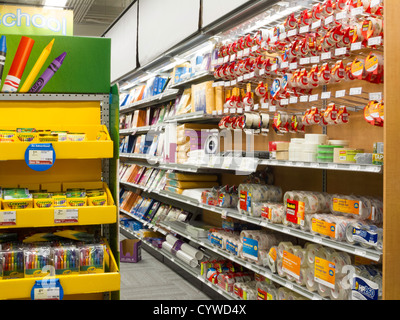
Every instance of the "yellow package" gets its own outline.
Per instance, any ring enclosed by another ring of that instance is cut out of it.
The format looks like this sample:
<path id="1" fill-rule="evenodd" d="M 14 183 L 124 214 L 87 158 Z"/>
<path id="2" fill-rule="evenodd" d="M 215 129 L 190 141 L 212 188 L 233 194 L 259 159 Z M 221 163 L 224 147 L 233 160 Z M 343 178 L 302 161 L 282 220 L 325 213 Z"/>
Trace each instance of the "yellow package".
<path id="1" fill-rule="evenodd" d="M 105 131 L 99 131 L 96 137 L 97 142 L 98 141 L 106 141 L 108 138 L 108 133 Z"/>
<path id="2" fill-rule="evenodd" d="M 195 174 L 185 173 L 171 172 L 173 173 L 167 173 L 167 178 L 172 180 L 187 181 L 217 181 L 219 176 L 215 175 Z"/>
<path id="3" fill-rule="evenodd" d="M 213 87 L 213 81 L 210 81 L 195 85 L 192 85 L 192 103 L 191 101 L 192 108 L 192 112 L 202 112 L 210 114 L 215 110 L 215 91 Z"/>
<path id="4" fill-rule="evenodd" d="M 223 111 L 223 109 L 225 101 L 224 91 L 224 87 L 221 86 L 213 88 L 215 89 L 215 110 L 218 111 Z"/>
<path id="5" fill-rule="evenodd" d="M 102 190 L 91 190 L 87 191 L 88 206 L 107 206 L 107 193 Z"/>
<path id="6" fill-rule="evenodd" d="M 190 107 L 191 101 L 191 89 L 186 89 L 183 94 L 177 106 L 176 113 L 177 115 L 184 114 L 185 114 L 191 111 L 191 105 Z"/>
<path id="7" fill-rule="evenodd" d="M 19 141 L 24 142 L 32 142 L 36 141 L 38 136 L 37 132 L 18 132 L 16 135 Z"/>
<path id="8" fill-rule="evenodd" d="M 16 199 L 12 200 L 2 200 L 3 208 L 5 210 L 15 210 L 28 209 L 33 208 L 33 199 Z"/>
<path id="9" fill-rule="evenodd" d="M 204 182 L 194 181 L 185 181 L 171 180 L 167 180 L 167 186 L 175 187 L 181 189 L 186 189 L 205 188 L 211 188 L 219 186 L 220 185 L 216 182 L 202 181 Z"/>
<path id="10" fill-rule="evenodd" d="M 58 142 L 58 134 L 54 134 L 48 133 L 50 134 L 39 134 L 38 138 L 39 142 Z"/>
<path id="11" fill-rule="evenodd" d="M 67 206 L 70 207 L 82 207 L 87 206 L 88 199 L 87 198 L 87 197 L 72 198 L 68 198 L 67 196 Z"/>
<path id="12" fill-rule="evenodd" d="M 0 130 L 0 143 L 10 143 L 15 142 L 16 138 L 16 131 L 14 130 Z"/>
<path id="13" fill-rule="evenodd" d="M 67 207 L 67 198 L 65 194 L 61 193 L 55 193 L 52 198 L 53 200 L 53 206 L 56 208 L 63 208 Z"/>
<path id="14" fill-rule="evenodd" d="M 35 199 L 33 200 L 34 204 L 34 208 L 52 208 L 54 205 L 54 199 L 52 198 L 42 198 L 40 199 Z"/>

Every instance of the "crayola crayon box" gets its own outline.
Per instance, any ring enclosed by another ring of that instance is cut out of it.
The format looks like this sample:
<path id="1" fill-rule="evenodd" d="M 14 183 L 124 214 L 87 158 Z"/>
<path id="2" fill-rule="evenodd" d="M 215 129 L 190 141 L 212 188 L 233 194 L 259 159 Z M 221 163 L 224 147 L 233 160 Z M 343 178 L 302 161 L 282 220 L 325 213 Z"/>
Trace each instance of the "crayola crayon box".
<path id="1" fill-rule="evenodd" d="M 83 189 L 68 189 L 66 193 L 67 201 L 67 206 L 72 207 L 82 207 L 87 206 L 87 200 L 86 191 Z"/>
<path id="2" fill-rule="evenodd" d="M 11 210 L 28 209 L 33 207 L 33 201 L 32 194 L 30 194 L 28 189 L 20 188 L 15 188 L 13 189 L 4 189 L 3 192 L 3 197 L 2 202 L 4 211 L 5 210 Z"/>
<path id="3" fill-rule="evenodd" d="M 54 206 L 54 201 L 53 197 L 51 193 L 43 192 L 36 192 L 38 193 L 33 193 L 33 196 L 34 208 L 50 208 Z"/>
<path id="4" fill-rule="evenodd" d="M 98 189 L 96 190 L 88 190 L 87 192 L 88 206 L 107 206 L 107 196 L 105 191 L 103 190 Z"/>
<path id="5" fill-rule="evenodd" d="M 105 273 L 104 245 L 85 245 L 80 248 L 80 273 L 84 274 Z"/>
<path id="6" fill-rule="evenodd" d="M 67 197 L 65 194 L 65 193 L 60 192 L 58 193 L 54 193 L 52 197 L 53 203 L 54 208 L 63 208 L 67 207 Z"/>

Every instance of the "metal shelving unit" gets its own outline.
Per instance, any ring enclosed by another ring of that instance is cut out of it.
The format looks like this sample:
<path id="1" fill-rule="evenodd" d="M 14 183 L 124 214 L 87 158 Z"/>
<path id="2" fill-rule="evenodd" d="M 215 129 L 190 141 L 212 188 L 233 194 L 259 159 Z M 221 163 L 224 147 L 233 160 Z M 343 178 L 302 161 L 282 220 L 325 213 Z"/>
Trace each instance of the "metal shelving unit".
<path id="1" fill-rule="evenodd" d="M 190 205 L 190 206 L 199 207 L 206 210 L 220 214 L 223 216 L 230 217 L 272 230 L 276 231 L 319 244 L 362 257 L 370 259 L 377 262 L 381 261 L 382 257 L 382 252 L 372 249 L 368 249 L 355 245 L 351 245 L 346 243 L 323 237 L 318 235 L 314 235 L 309 232 L 282 225 L 268 223 L 267 221 L 260 218 L 243 215 L 239 213 L 237 209 L 229 209 L 203 204 L 196 199 L 176 194 L 162 190 L 149 189 L 139 185 L 121 182 L 121 184 L 129 187 L 138 188 L 149 194 L 155 194 L 167 199 L 176 201 Z"/>
<path id="2" fill-rule="evenodd" d="M 162 249 L 157 248 L 152 246 L 136 233 L 132 231 L 121 225 L 120 224 L 120 229 L 123 234 L 129 238 L 136 238 L 142 240 L 142 243 L 151 250 L 154 250 L 159 253 L 165 258 L 166 258 L 175 264 L 182 269 L 188 274 L 194 278 L 200 281 L 201 283 L 206 285 L 215 291 L 219 294 L 224 298 L 228 300 L 240 300 L 239 297 L 223 290 L 221 288 L 207 280 L 201 275 L 200 271 L 200 267 L 192 268 L 172 255 L 172 254 Z M 160 229 L 156 227 L 153 227 L 154 230 L 160 232 Z M 140 221 L 142 219 L 137 219 Z M 164 232 L 167 234 L 169 232 Z"/>

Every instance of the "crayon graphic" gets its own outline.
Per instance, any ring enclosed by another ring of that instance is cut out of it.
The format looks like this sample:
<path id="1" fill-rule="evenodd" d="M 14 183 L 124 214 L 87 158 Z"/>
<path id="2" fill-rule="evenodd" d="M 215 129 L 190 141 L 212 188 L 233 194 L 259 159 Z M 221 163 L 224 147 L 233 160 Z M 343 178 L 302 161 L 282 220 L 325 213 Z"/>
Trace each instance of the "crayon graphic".
<path id="1" fill-rule="evenodd" d="M 66 54 L 66 52 L 64 52 L 64 53 L 55 59 L 44 72 L 39 78 L 29 91 L 29 93 L 38 93 L 42 91 L 42 90 L 45 86 L 51 79 L 61 66 L 65 58 Z"/>
<path id="2" fill-rule="evenodd" d="M 6 43 L 6 36 L 3 35 L 0 39 L 0 88 L 1 86 L 3 73 L 5 65 L 7 48 Z"/>
<path id="3" fill-rule="evenodd" d="M 55 39 L 53 39 L 44 49 L 35 64 L 25 81 L 23 85 L 21 87 L 19 91 L 19 92 L 24 93 L 28 92 L 35 80 L 41 69 L 46 61 L 52 50 Z"/>
<path id="4" fill-rule="evenodd" d="M 28 60 L 32 50 L 35 41 L 33 39 L 23 36 L 22 36 L 16 53 L 10 69 L 8 74 L 4 82 L 2 92 L 17 92 L 23 74 Z"/>

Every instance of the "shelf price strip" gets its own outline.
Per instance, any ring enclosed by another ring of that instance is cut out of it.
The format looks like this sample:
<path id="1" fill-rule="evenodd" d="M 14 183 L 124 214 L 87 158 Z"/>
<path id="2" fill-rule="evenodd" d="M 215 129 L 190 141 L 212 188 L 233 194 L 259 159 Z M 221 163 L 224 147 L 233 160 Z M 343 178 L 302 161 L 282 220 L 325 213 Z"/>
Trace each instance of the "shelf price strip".
<path id="1" fill-rule="evenodd" d="M 74 223 L 78 223 L 79 210 L 77 209 L 55 209 L 54 212 L 54 222 L 55 224 Z"/>

